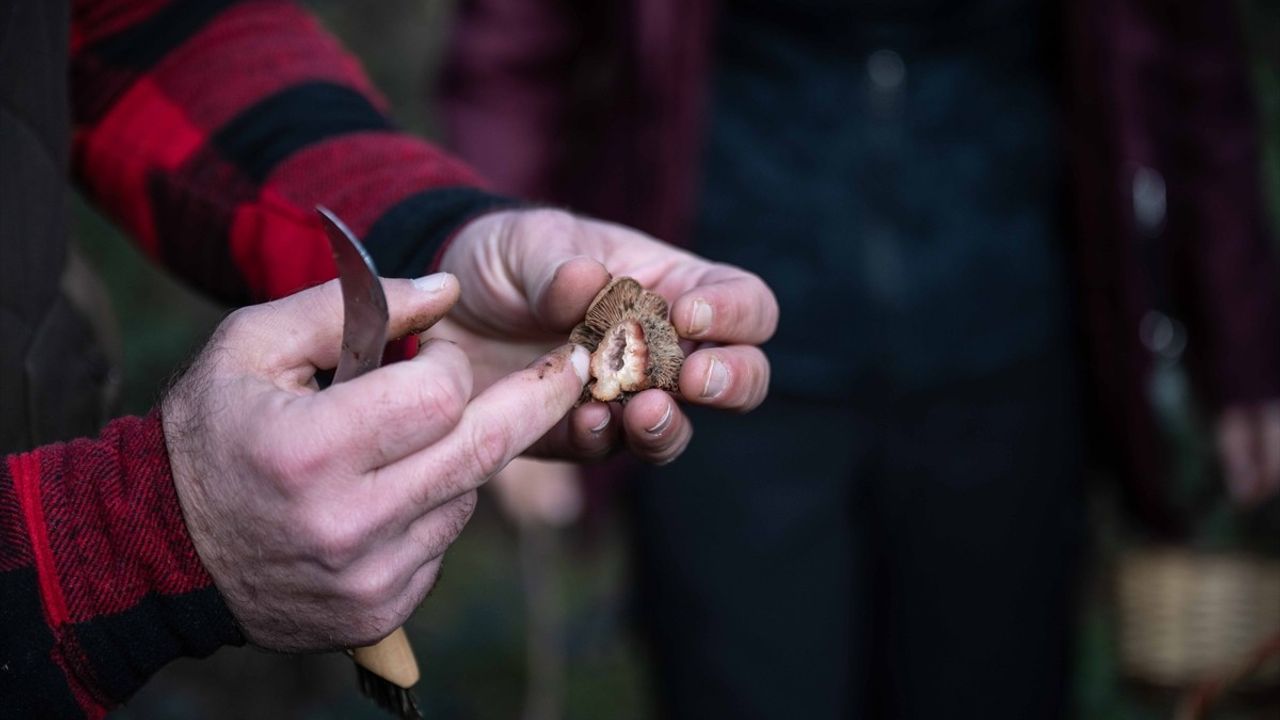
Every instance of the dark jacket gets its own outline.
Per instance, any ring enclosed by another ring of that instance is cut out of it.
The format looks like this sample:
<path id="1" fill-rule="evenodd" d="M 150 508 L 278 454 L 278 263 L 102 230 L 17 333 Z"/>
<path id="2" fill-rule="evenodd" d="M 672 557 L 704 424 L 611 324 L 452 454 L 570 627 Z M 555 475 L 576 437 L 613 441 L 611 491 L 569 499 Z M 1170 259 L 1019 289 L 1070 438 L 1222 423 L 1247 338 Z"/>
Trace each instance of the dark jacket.
<path id="1" fill-rule="evenodd" d="M 1064 82 L 1072 213 L 1071 252 L 1093 392 L 1092 428 L 1106 460 L 1122 474 L 1141 513 L 1158 528 L 1175 531 L 1179 523 L 1165 500 L 1163 443 L 1146 391 L 1155 358 L 1140 336 L 1142 321 L 1154 309 L 1177 317 L 1187 328 L 1186 355 L 1204 401 L 1211 409 L 1280 396 L 1280 313 L 1259 185 L 1255 112 L 1238 21 L 1227 5 L 1199 0 L 1075 0 L 1059 8 L 1065 35 Z M 446 130 L 458 152 L 505 191 L 560 204 L 638 227 L 673 242 L 686 242 L 696 206 L 716 6 L 714 0 L 628 0 L 610 3 L 541 0 L 469 0 L 463 1 L 441 89 Z"/>

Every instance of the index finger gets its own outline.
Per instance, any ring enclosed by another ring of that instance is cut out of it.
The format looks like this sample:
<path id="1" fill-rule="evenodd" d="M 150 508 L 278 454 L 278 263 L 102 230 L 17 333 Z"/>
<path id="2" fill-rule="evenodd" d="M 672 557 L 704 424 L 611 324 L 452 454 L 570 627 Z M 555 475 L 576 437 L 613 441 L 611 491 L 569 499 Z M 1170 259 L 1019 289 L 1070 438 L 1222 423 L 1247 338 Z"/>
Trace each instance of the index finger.
<path id="1" fill-rule="evenodd" d="M 779 316 L 779 308 L 774 294 L 760 278 L 746 271 L 725 267 L 723 273 L 723 278 L 699 285 L 681 295 L 671 307 L 671 321 L 680 337 L 718 343 L 756 345 L 767 341 L 775 332 Z"/>
<path id="2" fill-rule="evenodd" d="M 414 516 L 477 488 L 538 440 L 561 420 L 577 401 L 588 378 L 589 355 L 581 346 L 568 345 L 552 352 L 522 371 L 506 376 L 482 392 L 467 405 L 461 419 L 451 432 L 433 446 L 381 469 L 379 474 L 392 478 L 385 486 L 402 489 L 408 496 L 390 497 L 401 493 L 387 493 L 389 501 L 406 508 Z"/>

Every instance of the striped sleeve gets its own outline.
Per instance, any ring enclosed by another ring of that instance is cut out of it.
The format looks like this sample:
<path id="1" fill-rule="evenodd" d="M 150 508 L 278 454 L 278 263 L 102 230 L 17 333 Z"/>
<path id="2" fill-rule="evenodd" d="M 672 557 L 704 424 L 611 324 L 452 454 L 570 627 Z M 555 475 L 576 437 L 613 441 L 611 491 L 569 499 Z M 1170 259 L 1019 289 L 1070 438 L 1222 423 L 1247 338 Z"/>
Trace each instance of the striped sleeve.
<path id="1" fill-rule="evenodd" d="M 173 485 L 159 414 L 141 418 L 122 418 L 111 423 L 98 438 L 51 445 L 4 458 L 0 465 L 0 660 L 0 717 L 97 718 L 133 694 L 156 670 L 179 656 L 205 656 L 223 645 L 243 642 L 239 630 L 198 557 L 186 529 Z"/>
<path id="2" fill-rule="evenodd" d="M 382 275 L 413 276 L 424 273 L 447 237 L 470 217 L 512 202 L 484 191 L 475 173 L 434 146 L 397 128 L 359 65 L 310 15 L 293 3 L 280 0 L 79 0 L 75 5 L 72 38 L 72 96 L 75 129 L 73 167 L 78 182 L 96 204 L 134 236 L 143 250 L 196 286 L 227 303 L 255 302 L 284 295 L 335 276 L 334 266 L 313 208 L 318 203 L 332 208 L 365 241 Z"/>

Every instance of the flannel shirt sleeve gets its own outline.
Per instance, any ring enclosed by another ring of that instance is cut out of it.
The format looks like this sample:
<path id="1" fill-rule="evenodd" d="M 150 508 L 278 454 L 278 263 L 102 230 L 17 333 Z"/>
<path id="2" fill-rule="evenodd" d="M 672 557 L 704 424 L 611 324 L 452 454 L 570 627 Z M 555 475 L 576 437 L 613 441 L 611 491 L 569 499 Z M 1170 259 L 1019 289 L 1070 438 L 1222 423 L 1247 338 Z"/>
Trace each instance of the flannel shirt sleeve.
<path id="1" fill-rule="evenodd" d="M 172 480 L 159 414 L 120 419 L 109 424 L 99 437 L 46 446 L 5 458 L 0 466 L 0 715 L 6 717 L 57 718 L 98 717 L 133 694 L 147 678 L 177 656 L 205 656 L 224 644 L 242 644 L 243 638 L 194 549 L 184 523 Z"/>
<path id="2" fill-rule="evenodd" d="M 411 277 L 425 273 L 452 232 L 473 216 L 513 202 L 484 191 L 475 172 L 429 143 L 397 129 L 358 63 L 303 9 L 285 0 L 81 0 L 75 4 L 72 35 L 73 172 L 87 195 L 160 263 L 224 303 L 239 304 L 275 298 L 334 277 L 336 270 L 313 206 L 326 204 L 362 237 L 382 275 Z"/>
<path id="3" fill-rule="evenodd" d="M 292 3 L 275 0 L 80 0 L 75 3 L 72 36 L 73 172 L 86 193 L 161 263 L 225 303 L 243 303 L 276 297 L 333 277 L 335 270 L 312 206 L 325 203 L 361 235 L 384 275 L 413 276 L 426 271 L 448 237 L 470 217 L 512 202 L 481 190 L 475 173 L 427 143 L 397 130 L 359 67 L 313 19 Z M 174 488 L 159 415 L 111 422 L 100 437 L 47 446 L 5 458 L 0 468 L 0 715 L 20 717 L 99 717 L 127 698 L 153 673 L 176 656 L 204 656 L 222 645 L 244 640 L 192 546 Z"/>

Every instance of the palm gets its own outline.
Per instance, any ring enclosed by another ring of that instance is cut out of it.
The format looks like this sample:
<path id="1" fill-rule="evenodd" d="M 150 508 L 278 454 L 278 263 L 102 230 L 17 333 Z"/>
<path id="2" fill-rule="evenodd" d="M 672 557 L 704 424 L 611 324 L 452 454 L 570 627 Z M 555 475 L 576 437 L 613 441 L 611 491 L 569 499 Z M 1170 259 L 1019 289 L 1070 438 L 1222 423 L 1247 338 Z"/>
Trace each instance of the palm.
<path id="1" fill-rule="evenodd" d="M 457 276 L 462 289 L 459 302 L 432 334 L 457 341 L 471 358 L 477 390 L 527 364 L 548 347 L 565 342 L 572 327 L 583 318 L 593 298 L 614 276 L 629 275 L 670 302 L 670 319 L 679 336 L 702 344 L 688 354 L 680 374 L 679 391 L 671 396 L 657 388 L 641 392 L 620 409 L 589 402 L 575 410 L 544 445 L 570 448 L 570 456 L 597 457 L 621 441 L 639 456 L 659 463 L 675 459 L 688 443 L 693 429 L 675 400 L 742 412 L 758 406 L 768 391 L 769 363 L 758 346 L 773 334 L 779 313 L 773 294 L 758 277 L 735 267 L 711 262 L 621 226 L 576 218 L 560 211 L 502 211 L 480 217 L 463 228 L 443 256 L 440 268 Z M 610 424 L 611 413 L 621 415 L 621 422 Z"/>

